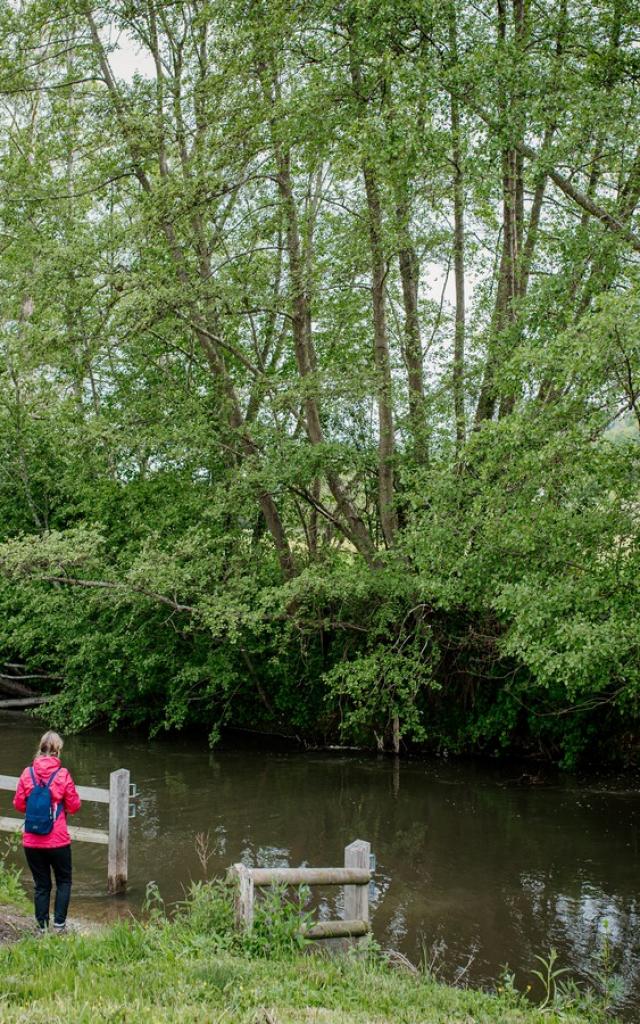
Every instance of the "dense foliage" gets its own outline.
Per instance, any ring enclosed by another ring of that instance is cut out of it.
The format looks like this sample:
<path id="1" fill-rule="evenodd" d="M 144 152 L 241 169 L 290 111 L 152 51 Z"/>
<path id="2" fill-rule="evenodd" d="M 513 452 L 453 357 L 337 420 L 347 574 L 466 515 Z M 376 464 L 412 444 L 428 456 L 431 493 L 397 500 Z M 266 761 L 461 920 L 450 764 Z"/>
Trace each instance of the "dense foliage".
<path id="1" fill-rule="evenodd" d="M 67 729 L 102 721 L 172 728 L 197 722 L 216 734 L 226 724 L 397 748 L 413 743 L 454 751 L 528 750 L 571 763 L 584 753 L 635 756 L 638 717 L 640 617 L 638 522 L 640 390 L 639 75 L 638 0 L 427 0 L 347 0 L 343 2 L 110 0 L 5 0 L 1 9 L 0 370 L 0 649 L 6 688 L 16 694 L 35 684 L 57 693 L 53 716 Z M 139 73 L 117 74 L 123 52 L 138 53 Z"/>

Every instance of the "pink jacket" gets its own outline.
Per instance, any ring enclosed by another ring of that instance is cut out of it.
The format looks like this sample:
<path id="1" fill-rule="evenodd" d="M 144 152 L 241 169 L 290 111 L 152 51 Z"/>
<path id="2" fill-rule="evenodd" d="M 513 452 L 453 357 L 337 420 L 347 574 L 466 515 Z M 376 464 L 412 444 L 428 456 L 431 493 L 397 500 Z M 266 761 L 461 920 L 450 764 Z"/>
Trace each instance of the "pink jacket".
<path id="1" fill-rule="evenodd" d="M 51 785 L 51 795 L 54 806 L 61 804 L 63 809 L 55 821 L 52 831 L 45 835 L 23 833 L 23 846 L 33 848 L 54 848 L 68 845 L 71 841 L 66 822 L 66 814 L 74 814 L 81 808 L 81 801 L 70 773 L 66 768 L 60 768 L 61 762 L 59 758 L 52 756 L 41 756 L 33 760 L 34 773 L 38 781 L 47 782 L 55 770 L 60 769 Z M 13 802 L 15 809 L 23 814 L 26 810 L 26 799 L 34 787 L 29 767 L 26 767 L 20 776 Z"/>

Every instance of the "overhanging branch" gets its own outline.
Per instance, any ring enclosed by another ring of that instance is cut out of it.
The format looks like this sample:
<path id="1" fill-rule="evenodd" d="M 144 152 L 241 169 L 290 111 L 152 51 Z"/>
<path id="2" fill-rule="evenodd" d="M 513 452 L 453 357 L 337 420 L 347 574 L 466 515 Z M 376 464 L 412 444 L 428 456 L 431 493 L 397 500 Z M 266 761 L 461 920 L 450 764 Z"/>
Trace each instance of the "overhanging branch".
<path id="1" fill-rule="evenodd" d="M 111 581 L 93 580 L 64 576 L 42 576 L 37 578 L 44 582 L 56 583 L 69 586 L 94 589 L 104 589 L 126 591 L 141 595 L 169 607 L 176 612 L 183 612 L 194 614 L 196 610 L 193 606 L 180 603 L 164 595 L 136 585 Z"/>

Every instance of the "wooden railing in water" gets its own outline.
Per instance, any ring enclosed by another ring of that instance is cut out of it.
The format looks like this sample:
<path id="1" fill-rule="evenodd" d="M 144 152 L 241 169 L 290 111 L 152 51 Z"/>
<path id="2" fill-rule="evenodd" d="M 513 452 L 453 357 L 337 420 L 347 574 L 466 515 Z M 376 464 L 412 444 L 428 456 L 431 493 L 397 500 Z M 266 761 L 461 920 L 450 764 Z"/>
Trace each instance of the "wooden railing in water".
<path id="1" fill-rule="evenodd" d="M 369 930 L 369 884 L 372 878 L 370 842 L 356 840 L 344 848 L 344 867 L 334 868 L 252 868 L 238 862 L 229 868 L 228 879 L 237 883 L 235 902 L 236 926 L 250 932 L 254 918 L 255 888 L 274 884 L 297 885 L 344 885 L 344 919 L 318 922 L 305 931 L 305 936 L 312 939 L 354 937 L 365 935 Z"/>
<path id="2" fill-rule="evenodd" d="M 130 772 L 126 769 L 120 769 L 111 773 L 109 789 L 86 786 L 77 786 L 78 793 L 82 801 L 105 803 L 109 805 L 109 826 L 108 831 L 69 825 L 68 830 L 71 838 L 78 841 L 108 845 L 108 867 L 107 888 L 109 893 L 120 893 L 126 890 L 128 875 L 129 820 L 131 803 L 137 799 L 137 791 L 135 785 L 130 783 Z M 24 823 L 22 819 L 0 816 L 0 830 L 12 832 L 21 831 Z M 0 790 L 9 790 L 15 792 L 19 778 L 0 774 Z"/>

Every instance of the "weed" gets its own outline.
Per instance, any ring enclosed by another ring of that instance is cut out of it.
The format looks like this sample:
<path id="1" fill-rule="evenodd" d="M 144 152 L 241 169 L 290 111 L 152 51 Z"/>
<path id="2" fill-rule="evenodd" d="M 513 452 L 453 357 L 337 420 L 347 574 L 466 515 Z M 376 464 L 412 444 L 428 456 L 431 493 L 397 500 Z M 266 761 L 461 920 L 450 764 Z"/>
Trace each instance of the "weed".
<path id="1" fill-rule="evenodd" d="M 534 957 L 542 964 L 542 970 L 532 970 L 533 975 L 537 977 L 542 983 L 544 992 L 542 1000 L 540 1004 L 540 1009 L 545 1009 L 548 1005 L 557 1005 L 557 982 L 559 977 L 569 972 L 569 968 L 556 968 L 555 964 L 558 958 L 557 951 L 552 947 L 547 958 L 537 955 Z"/>
<path id="2" fill-rule="evenodd" d="M 420 954 L 418 966 L 420 972 L 427 978 L 434 981 L 438 979 L 442 971 L 444 962 L 444 956 L 447 949 L 447 945 L 443 938 L 434 940 L 429 948 L 425 936 L 420 936 Z"/>
<path id="3" fill-rule="evenodd" d="M 22 872 L 20 868 L 9 863 L 9 858 L 14 855 L 21 845 L 21 833 L 15 832 L 6 837 L 0 849 L 0 903 L 14 905 L 22 909 L 28 907 L 28 902 L 22 884 Z"/>
<path id="4" fill-rule="evenodd" d="M 208 878 L 208 870 L 209 862 L 215 854 L 215 850 L 211 844 L 210 832 L 198 832 L 195 836 L 195 850 L 205 878 Z"/>
<path id="5" fill-rule="evenodd" d="M 166 913 L 164 900 L 161 895 L 159 887 L 155 881 L 152 880 L 146 883 L 145 896 L 142 906 L 143 911 L 151 921 L 157 922 L 166 918 Z"/>
<path id="6" fill-rule="evenodd" d="M 602 943 L 598 958 L 599 968 L 592 977 L 604 1012 L 608 1012 L 621 998 L 624 993 L 624 985 L 622 977 L 615 972 L 615 965 L 609 923 L 606 918 L 602 923 Z"/>
<path id="7" fill-rule="evenodd" d="M 561 977 L 569 972 L 567 968 L 556 968 L 557 952 L 552 948 L 547 958 L 536 956 L 543 968 L 532 972 L 543 984 L 543 997 L 538 1006 L 545 1013 L 552 1009 L 561 1014 L 572 1012 L 581 1014 L 592 1024 L 597 1024 L 610 1020 L 613 1008 L 623 995 L 623 982 L 620 976 L 614 972 L 612 949 L 607 922 L 605 920 L 603 930 L 603 938 L 602 947 L 599 953 L 599 970 L 592 976 L 594 986 L 582 986 L 572 978 Z"/>
<path id="8" fill-rule="evenodd" d="M 179 904 L 175 922 L 182 934 L 188 934 L 190 942 L 198 942 L 204 937 L 219 950 L 231 950 L 238 940 L 234 928 L 234 917 L 233 902 L 234 886 L 226 881 L 214 880 L 207 882 L 193 882 L 184 901 Z"/>
<path id="9" fill-rule="evenodd" d="M 272 885 L 266 891 L 262 900 L 256 901 L 253 928 L 244 938 L 244 948 L 251 956 L 285 956 L 298 952 L 310 942 L 304 936 L 303 931 L 312 925 L 313 915 L 304 909 L 310 898 L 309 888 L 301 885 L 297 891 L 297 898 L 291 899 L 285 886 Z"/>

